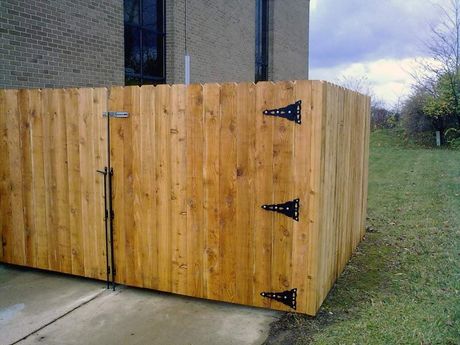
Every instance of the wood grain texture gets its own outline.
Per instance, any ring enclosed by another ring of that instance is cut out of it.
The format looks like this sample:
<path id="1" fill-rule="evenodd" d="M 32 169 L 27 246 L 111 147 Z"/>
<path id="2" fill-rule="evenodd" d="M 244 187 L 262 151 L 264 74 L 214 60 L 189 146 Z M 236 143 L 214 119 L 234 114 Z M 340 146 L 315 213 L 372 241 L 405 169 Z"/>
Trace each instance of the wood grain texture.
<path id="1" fill-rule="evenodd" d="M 206 84 L 203 89 L 204 115 L 204 144 L 203 171 L 205 222 L 206 231 L 205 271 L 205 285 L 207 298 L 220 299 L 222 295 L 221 282 L 220 275 L 221 277 L 220 242 L 220 196 L 220 149 L 221 145 L 220 136 L 221 121 L 220 102 L 221 87 L 217 84 Z"/>
<path id="2" fill-rule="evenodd" d="M 107 254 L 114 254 L 117 283 L 205 298 L 286 311 L 292 309 L 279 302 L 262 297 L 260 293 L 297 289 L 297 312 L 314 315 L 363 236 L 366 220 L 370 116 L 369 98 L 326 82 L 314 81 L 276 82 L 142 86 L 72 89 L 0 90 L 0 261 L 105 280 Z M 108 166 L 109 157 L 113 168 L 114 253 L 107 253 L 105 247 L 103 177 L 95 171 Z M 302 125 L 283 118 L 262 115 L 264 110 L 284 107 L 298 100 L 302 100 Z M 267 211 L 260 207 L 265 204 L 281 203 L 300 197 L 300 218 L 298 222 L 281 214 Z M 107 110 L 129 112 L 128 118 L 108 118 L 101 115 Z M 108 126 L 110 121 L 110 153 L 108 157 Z"/>
<path id="3" fill-rule="evenodd" d="M 187 294 L 198 297 L 202 297 L 204 293 L 203 265 L 205 248 L 204 247 L 204 209 L 203 204 L 204 200 L 203 183 L 203 91 L 202 85 L 196 84 L 187 87 L 186 94 L 186 119 L 187 149 L 186 153 L 187 161 L 187 185 L 186 189 L 187 201 Z"/>
<path id="4" fill-rule="evenodd" d="M 219 257 L 221 272 L 220 278 L 222 290 L 221 299 L 225 301 L 234 301 L 236 292 L 236 255 L 234 242 L 236 225 L 236 174 L 237 154 L 236 131 L 236 85 L 232 83 L 227 84 L 223 84 L 221 90 L 221 106 L 220 147 L 219 158 L 220 162 L 219 181 L 219 201 L 220 229 L 219 244 L 220 248 Z"/>
<path id="5" fill-rule="evenodd" d="M 187 134 L 185 113 L 186 105 L 186 89 L 185 85 L 173 85 L 171 88 L 171 96 L 170 100 L 171 108 L 170 138 L 171 158 L 171 241 L 172 262 L 171 273 L 172 284 L 171 291 L 176 293 L 185 294 L 187 291 L 187 158 Z"/>
<path id="6" fill-rule="evenodd" d="M 264 307 L 271 307 L 271 301 L 260 296 L 260 293 L 272 290 L 271 284 L 272 282 L 273 226 L 275 215 L 262 209 L 262 205 L 275 203 L 273 193 L 273 134 L 276 118 L 269 116 L 263 116 L 263 111 L 267 109 L 271 109 L 275 107 L 274 96 L 274 91 L 275 85 L 270 82 L 260 82 L 256 84 L 255 147 L 255 180 L 254 187 L 255 191 L 254 196 L 255 202 L 254 225 L 254 264 L 253 305 Z"/>
<path id="7" fill-rule="evenodd" d="M 98 184 L 95 180 L 95 168 L 99 164 L 93 157 L 104 159 L 93 150 L 100 140 L 96 132 L 100 130 L 92 124 L 97 112 L 99 121 L 102 117 L 103 103 L 93 109 L 91 103 L 97 101 L 92 98 L 94 89 L 34 89 L 32 90 L 7 90 L 0 93 L 2 105 L 0 126 L 2 135 L 2 167 L 0 177 L 1 211 L 2 261 L 20 265 L 86 276 L 101 279 L 105 270 L 105 264 L 100 268 L 105 253 L 98 249 L 98 237 L 103 229 L 103 223 L 95 221 L 103 219 L 103 208 L 99 199 L 91 192 Z M 94 128 L 95 132 L 89 133 L 88 128 Z M 106 100 L 105 94 L 101 94 L 100 98 Z"/>
<path id="8" fill-rule="evenodd" d="M 252 304 L 253 298 L 253 287 L 254 253 L 252 249 L 254 246 L 254 238 L 253 233 L 255 204 L 253 196 L 254 194 L 254 183 L 255 163 L 254 158 L 255 120 L 256 115 L 255 90 L 255 85 L 252 83 L 242 83 L 237 85 L 236 96 L 236 143 L 237 147 L 236 176 L 236 229 L 241 229 L 241 231 L 236 231 L 234 240 L 236 261 L 235 271 L 236 285 L 236 293 L 235 300 L 239 303 Z"/>
<path id="9" fill-rule="evenodd" d="M 294 130 L 297 123 L 284 119 L 276 119 L 273 134 L 273 199 L 274 203 L 281 203 L 298 198 L 299 189 L 294 177 L 295 168 L 294 165 Z M 274 213 L 273 239 L 272 250 L 272 291 L 279 291 L 289 290 L 293 288 L 292 283 L 292 261 L 293 239 L 293 227 L 295 221 L 291 218 L 279 213 Z M 294 91 L 292 82 L 280 82 L 275 84 L 274 95 L 277 108 L 286 105 L 294 103 Z M 285 310 L 289 310 L 289 306 L 279 306 Z"/>

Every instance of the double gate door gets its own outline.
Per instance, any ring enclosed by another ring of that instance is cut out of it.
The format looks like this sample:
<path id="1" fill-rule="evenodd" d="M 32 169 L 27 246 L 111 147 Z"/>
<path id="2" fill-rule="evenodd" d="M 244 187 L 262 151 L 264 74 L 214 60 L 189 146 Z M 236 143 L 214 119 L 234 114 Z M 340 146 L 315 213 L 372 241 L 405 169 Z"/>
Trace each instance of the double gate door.
<path id="1" fill-rule="evenodd" d="M 310 162 L 313 155 L 311 111 L 312 82 L 299 82 L 222 84 L 125 87 L 74 89 L 0 90 L 1 167 L 0 174 L 0 215 L 2 243 L 0 261 L 94 278 L 116 283 L 211 299 L 284 310 L 315 311 L 315 287 L 306 272 L 314 271 L 314 252 L 306 249 L 315 233 L 308 216 L 308 200 L 316 197 L 312 191 Z M 274 116 L 264 116 L 263 111 L 294 103 L 302 100 L 304 125 Z M 297 198 L 302 201 L 297 218 L 264 209 L 261 205 L 283 203 Z M 279 298 L 267 298 L 267 293 L 289 291 L 289 298 L 302 295 L 296 304 L 279 302 Z"/>

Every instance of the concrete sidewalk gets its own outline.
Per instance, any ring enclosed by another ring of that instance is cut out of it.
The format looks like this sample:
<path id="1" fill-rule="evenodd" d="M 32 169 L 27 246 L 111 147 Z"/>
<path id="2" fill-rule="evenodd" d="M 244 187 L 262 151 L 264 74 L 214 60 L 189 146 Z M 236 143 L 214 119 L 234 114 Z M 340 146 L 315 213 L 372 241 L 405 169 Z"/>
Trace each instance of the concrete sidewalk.
<path id="1" fill-rule="evenodd" d="M 117 291 L 105 290 L 105 283 L 101 282 L 58 274 L 19 268 L 0 264 L 0 344 L 83 344 L 141 344 L 182 345 L 231 344 L 262 344 L 268 335 L 269 326 L 280 314 L 273 311 L 202 300 L 145 290 L 123 287 L 118 287 Z"/>

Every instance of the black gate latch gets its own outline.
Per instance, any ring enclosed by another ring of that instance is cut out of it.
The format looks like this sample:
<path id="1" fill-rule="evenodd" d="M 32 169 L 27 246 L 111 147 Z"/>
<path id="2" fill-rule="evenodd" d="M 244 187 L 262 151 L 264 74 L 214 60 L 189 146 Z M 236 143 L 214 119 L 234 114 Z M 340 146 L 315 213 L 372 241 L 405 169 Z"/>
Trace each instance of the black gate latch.
<path id="1" fill-rule="evenodd" d="M 273 116 L 285 118 L 298 124 L 301 124 L 301 100 L 300 100 L 298 101 L 297 101 L 293 104 L 288 105 L 288 106 L 276 109 L 270 109 L 263 111 L 263 114 L 269 116 Z"/>
<path id="2" fill-rule="evenodd" d="M 262 207 L 264 210 L 277 212 L 285 215 L 297 221 L 299 221 L 299 217 L 300 199 L 298 198 L 281 204 L 271 204 L 263 205 Z"/>
<path id="3" fill-rule="evenodd" d="M 297 290 L 298 289 L 294 288 L 293 289 L 284 291 L 284 292 L 279 293 L 273 292 L 264 292 L 260 293 L 261 296 L 266 298 L 273 299 L 290 307 L 294 309 L 295 311 L 296 307 L 296 304 Z"/>

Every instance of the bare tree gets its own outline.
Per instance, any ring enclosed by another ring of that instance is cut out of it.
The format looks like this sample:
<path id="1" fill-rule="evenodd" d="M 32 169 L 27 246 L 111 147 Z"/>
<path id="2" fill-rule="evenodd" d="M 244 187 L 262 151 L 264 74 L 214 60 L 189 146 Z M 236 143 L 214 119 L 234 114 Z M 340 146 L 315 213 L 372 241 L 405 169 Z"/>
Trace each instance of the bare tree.
<path id="1" fill-rule="evenodd" d="M 338 84 L 344 87 L 363 94 L 367 95 L 371 97 L 371 129 L 381 128 L 385 128 L 390 127 L 390 118 L 395 119 L 399 118 L 397 115 L 396 118 L 394 113 L 387 109 L 384 102 L 376 96 L 371 83 L 367 77 L 367 76 L 356 77 L 345 75 L 341 75 L 337 80 Z"/>
<path id="2" fill-rule="evenodd" d="M 450 116 L 456 119 L 458 126 L 460 126 L 460 0 L 449 0 L 448 4 L 444 6 L 437 4 L 433 5 L 439 10 L 441 14 L 439 22 L 430 26 L 431 36 L 424 44 L 425 49 L 429 56 L 429 59 L 419 59 L 417 62 L 417 68 L 412 74 L 415 81 L 415 88 L 424 93 L 428 94 L 436 101 L 442 98 L 449 98 L 450 106 L 443 109 L 444 115 L 438 112 L 433 116 L 435 120 L 444 122 L 444 116 Z"/>
<path id="3" fill-rule="evenodd" d="M 371 97 L 371 107 L 384 107 L 384 102 L 377 97 L 369 80 L 367 76 L 363 76 L 357 77 L 346 75 L 342 75 L 337 79 L 337 83 L 341 86 L 368 96 Z"/>

